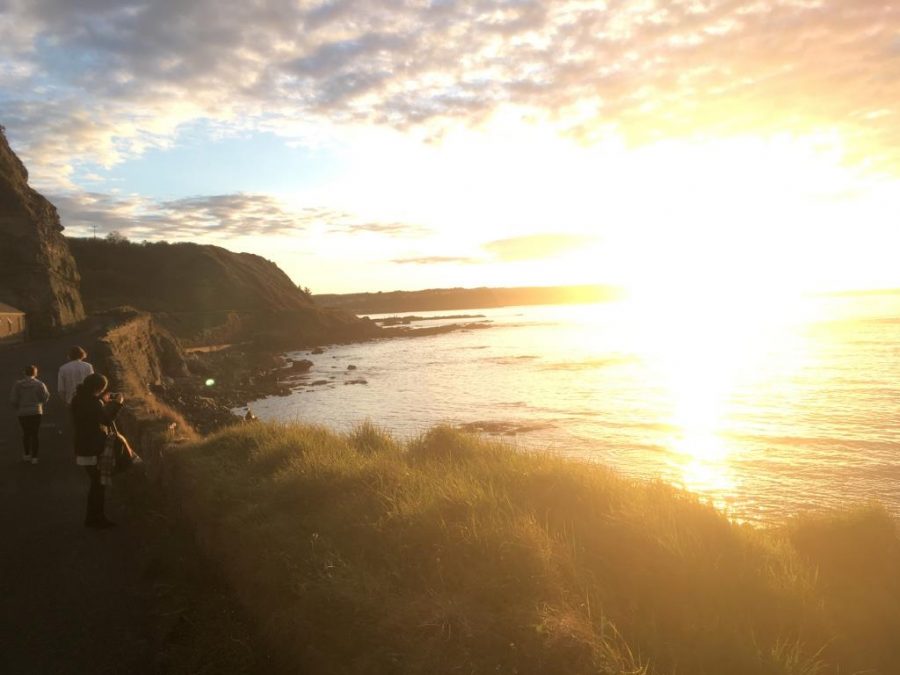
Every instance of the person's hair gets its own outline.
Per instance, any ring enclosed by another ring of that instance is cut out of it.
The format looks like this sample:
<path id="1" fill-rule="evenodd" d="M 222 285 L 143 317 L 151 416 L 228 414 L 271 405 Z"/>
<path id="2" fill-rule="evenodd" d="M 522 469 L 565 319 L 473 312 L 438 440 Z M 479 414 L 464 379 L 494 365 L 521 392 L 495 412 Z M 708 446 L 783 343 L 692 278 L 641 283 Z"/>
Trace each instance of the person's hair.
<path id="1" fill-rule="evenodd" d="M 79 346 L 72 346 L 69 351 L 69 356 L 70 360 L 80 360 L 86 358 L 87 354 L 83 348 Z"/>
<path id="2" fill-rule="evenodd" d="M 106 377 L 97 373 L 92 373 L 86 377 L 82 383 L 76 388 L 76 394 L 100 395 L 105 391 L 108 385 L 108 381 Z"/>
<path id="3" fill-rule="evenodd" d="M 29 377 L 37 375 L 38 371 L 38 367 L 34 365 L 30 365 L 25 367 L 23 371 L 24 375 Z"/>

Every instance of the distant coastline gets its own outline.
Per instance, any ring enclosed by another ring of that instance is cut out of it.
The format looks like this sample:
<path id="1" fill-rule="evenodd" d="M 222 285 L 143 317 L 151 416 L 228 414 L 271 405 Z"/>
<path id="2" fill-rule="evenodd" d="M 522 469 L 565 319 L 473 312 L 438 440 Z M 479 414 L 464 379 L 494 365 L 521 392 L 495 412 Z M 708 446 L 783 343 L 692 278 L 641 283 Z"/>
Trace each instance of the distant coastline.
<path id="1" fill-rule="evenodd" d="M 605 285 L 576 285 L 570 286 L 478 288 L 464 288 L 460 287 L 407 291 L 369 292 L 345 294 L 321 294 L 313 296 L 314 301 L 322 307 L 338 309 L 359 314 L 371 314 L 425 311 L 462 310 L 524 305 L 582 304 L 614 300 L 622 296 L 621 288 Z"/>

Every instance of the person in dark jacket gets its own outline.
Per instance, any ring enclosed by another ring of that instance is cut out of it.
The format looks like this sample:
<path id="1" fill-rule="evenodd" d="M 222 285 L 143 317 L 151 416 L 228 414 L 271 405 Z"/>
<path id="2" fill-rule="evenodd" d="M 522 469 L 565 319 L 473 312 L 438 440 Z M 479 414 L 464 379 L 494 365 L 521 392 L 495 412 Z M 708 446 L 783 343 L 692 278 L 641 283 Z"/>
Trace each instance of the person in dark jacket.
<path id="1" fill-rule="evenodd" d="M 77 464 L 84 467 L 90 480 L 85 521 L 85 526 L 95 528 L 105 528 L 114 526 L 113 522 L 107 519 L 104 512 L 105 488 L 101 481 L 98 459 L 103 450 L 110 427 L 123 404 L 123 397 L 120 393 L 112 397 L 106 393 L 108 382 L 105 376 L 94 373 L 87 376 L 77 389 L 71 403 L 71 411 L 74 429 L 74 442 Z"/>
<path id="2" fill-rule="evenodd" d="M 39 431 L 43 414 L 43 406 L 48 402 L 50 395 L 46 386 L 41 380 L 37 379 L 38 370 L 36 366 L 30 365 L 23 370 L 24 378 L 17 381 L 13 386 L 10 393 L 10 403 L 16 410 L 23 435 L 23 442 L 24 448 L 23 461 L 34 464 L 38 464 L 39 438 Z"/>

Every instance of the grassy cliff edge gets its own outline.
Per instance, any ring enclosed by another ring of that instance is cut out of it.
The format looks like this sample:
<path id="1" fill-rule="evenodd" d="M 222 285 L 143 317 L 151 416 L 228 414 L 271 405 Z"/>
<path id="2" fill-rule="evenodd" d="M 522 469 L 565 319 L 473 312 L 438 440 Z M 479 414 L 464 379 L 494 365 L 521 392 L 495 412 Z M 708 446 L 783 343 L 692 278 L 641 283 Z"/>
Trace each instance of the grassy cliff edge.
<path id="1" fill-rule="evenodd" d="M 526 454 L 442 427 L 404 444 L 368 424 L 345 436 L 315 426 L 248 424 L 172 450 L 166 457 L 169 488 L 183 505 L 211 559 L 216 560 L 275 652 L 292 671 L 339 673 L 568 673 L 739 674 L 900 673 L 900 540 L 895 522 L 876 506 L 800 519 L 769 530 L 735 524 L 691 495 L 660 483 L 630 481 L 600 467 L 549 456 Z"/>

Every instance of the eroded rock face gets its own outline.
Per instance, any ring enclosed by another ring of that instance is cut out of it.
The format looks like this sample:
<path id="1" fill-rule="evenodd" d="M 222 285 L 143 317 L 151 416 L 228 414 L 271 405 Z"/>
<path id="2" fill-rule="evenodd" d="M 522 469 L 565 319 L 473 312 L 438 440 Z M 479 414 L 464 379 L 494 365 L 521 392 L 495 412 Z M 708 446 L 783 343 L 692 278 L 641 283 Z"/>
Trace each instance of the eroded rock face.
<path id="1" fill-rule="evenodd" d="M 0 131 L 0 300 L 26 312 L 31 335 L 40 335 L 53 333 L 84 318 L 84 310 L 79 290 L 79 277 L 75 263 L 64 237 L 56 208 L 40 194 L 28 186 L 28 174 L 23 164 L 11 149 L 4 134 Z"/>

